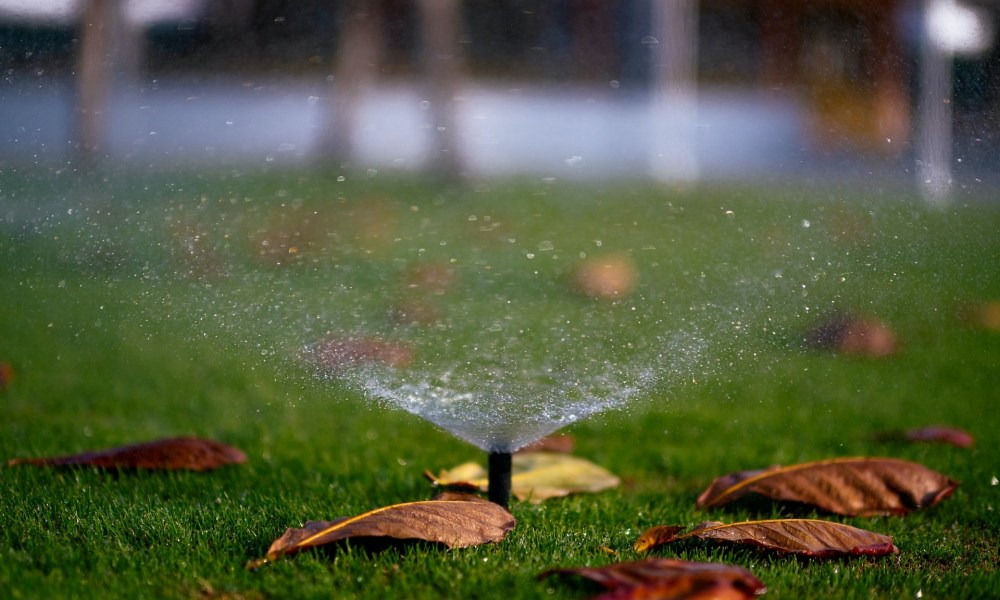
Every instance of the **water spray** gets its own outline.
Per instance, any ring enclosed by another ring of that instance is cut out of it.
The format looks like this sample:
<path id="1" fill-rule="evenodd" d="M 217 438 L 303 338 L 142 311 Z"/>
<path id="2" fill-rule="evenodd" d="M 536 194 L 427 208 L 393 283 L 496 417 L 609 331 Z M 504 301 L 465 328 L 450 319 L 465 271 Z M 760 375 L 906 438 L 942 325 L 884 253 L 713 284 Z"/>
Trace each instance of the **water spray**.
<path id="1" fill-rule="evenodd" d="M 490 452 L 488 458 L 488 496 L 490 501 L 503 507 L 507 508 L 511 496 L 512 476 L 512 454 L 508 452 Z"/>

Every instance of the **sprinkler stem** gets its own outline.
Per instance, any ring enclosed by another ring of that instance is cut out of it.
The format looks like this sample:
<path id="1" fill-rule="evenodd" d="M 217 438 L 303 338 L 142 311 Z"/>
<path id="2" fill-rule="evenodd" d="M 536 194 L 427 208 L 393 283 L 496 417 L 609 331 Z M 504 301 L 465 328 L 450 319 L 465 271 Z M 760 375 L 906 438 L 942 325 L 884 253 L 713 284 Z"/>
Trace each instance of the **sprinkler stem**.
<path id="1" fill-rule="evenodd" d="M 488 496 L 490 501 L 507 509 L 511 493 L 512 461 L 512 454 L 508 452 L 491 452 L 488 456 Z"/>

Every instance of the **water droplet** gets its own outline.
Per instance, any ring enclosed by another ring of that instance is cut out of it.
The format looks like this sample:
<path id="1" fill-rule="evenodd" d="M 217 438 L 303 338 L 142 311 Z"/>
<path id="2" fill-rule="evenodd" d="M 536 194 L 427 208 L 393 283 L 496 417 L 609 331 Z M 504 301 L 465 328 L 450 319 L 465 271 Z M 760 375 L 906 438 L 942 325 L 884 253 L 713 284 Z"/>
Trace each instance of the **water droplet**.
<path id="1" fill-rule="evenodd" d="M 654 45 L 659 44 L 658 39 L 653 36 L 648 35 L 641 38 L 641 44 L 646 45 Z"/>
<path id="2" fill-rule="evenodd" d="M 551 241 L 545 240 L 539 243 L 538 248 L 539 251 L 550 251 L 554 249 L 554 245 Z"/>
<path id="3" fill-rule="evenodd" d="M 811 227 L 811 223 L 809 220 L 805 220 L 805 218 L 802 222 L 802 226 L 803 228 L 807 228 Z"/>

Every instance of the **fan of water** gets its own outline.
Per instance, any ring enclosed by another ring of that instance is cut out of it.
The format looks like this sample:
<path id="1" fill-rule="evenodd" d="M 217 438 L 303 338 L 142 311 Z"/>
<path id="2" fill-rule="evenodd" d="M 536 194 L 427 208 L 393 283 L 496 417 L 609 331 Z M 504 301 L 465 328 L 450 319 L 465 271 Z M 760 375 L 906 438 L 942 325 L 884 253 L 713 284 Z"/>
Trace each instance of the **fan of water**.
<path id="1" fill-rule="evenodd" d="M 478 447 L 490 452 L 512 452 L 570 423 L 610 408 L 620 406 L 656 381 L 656 365 L 628 365 L 598 364 L 589 359 L 580 365 L 521 365 L 512 355 L 496 360 L 469 359 L 434 370 L 428 366 L 403 370 L 371 367 L 359 369 L 347 377 L 373 397 L 387 401 L 435 424 Z"/>
<path id="2" fill-rule="evenodd" d="M 406 342 L 413 346 L 413 360 L 401 367 L 372 362 L 327 371 L 327 375 L 347 382 L 374 400 L 412 412 L 491 454 L 512 452 L 569 424 L 604 410 L 622 407 L 668 376 L 677 377 L 697 358 L 702 341 L 689 331 L 668 336 L 646 333 L 637 338 L 634 330 L 642 325 L 633 308 L 594 305 L 570 318 L 564 313 L 540 317 L 528 306 L 518 311 L 518 318 L 503 324 L 493 322 L 485 326 L 473 320 L 452 319 L 448 325 L 415 335 Z"/>

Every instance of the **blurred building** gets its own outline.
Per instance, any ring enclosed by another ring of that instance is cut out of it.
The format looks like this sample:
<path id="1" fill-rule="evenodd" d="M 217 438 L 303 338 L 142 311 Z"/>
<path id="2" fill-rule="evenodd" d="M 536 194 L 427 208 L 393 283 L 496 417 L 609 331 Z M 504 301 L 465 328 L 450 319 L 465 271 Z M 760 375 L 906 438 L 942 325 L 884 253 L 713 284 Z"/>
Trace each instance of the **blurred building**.
<path id="1" fill-rule="evenodd" d="M 741 95 L 755 100 L 772 95 L 791 106 L 809 152 L 814 157 L 852 155 L 892 160 L 909 155 L 919 89 L 918 65 L 921 45 L 927 38 L 922 19 L 924 0 L 701 0 L 697 6 L 697 82 L 703 104 L 723 95 L 730 104 Z M 633 98 L 648 90 L 658 40 L 650 22 L 652 0 L 466 0 L 461 4 L 463 27 L 460 42 L 464 73 L 468 81 L 536 85 L 552 90 L 593 89 L 606 98 Z M 344 3 L 324 0 L 132 0 L 124 4 L 125 21 L 139 42 L 124 44 L 140 77 L 155 78 L 166 74 L 198 81 L 225 74 L 311 78 L 328 77 L 336 54 Z M 953 100 L 956 146 L 968 164 L 996 164 L 1000 151 L 1000 46 L 993 41 L 1000 3 L 961 0 L 974 9 L 988 42 L 973 51 L 954 53 Z M 38 69 L 54 76 L 73 72 L 79 14 L 87 0 L 0 0 L 0 60 L 11 78 Z M 379 9 L 382 35 L 379 75 L 389 81 L 421 77 L 417 0 L 371 0 Z"/>

